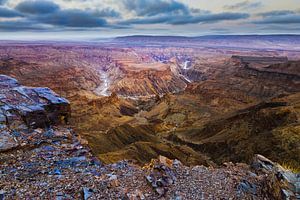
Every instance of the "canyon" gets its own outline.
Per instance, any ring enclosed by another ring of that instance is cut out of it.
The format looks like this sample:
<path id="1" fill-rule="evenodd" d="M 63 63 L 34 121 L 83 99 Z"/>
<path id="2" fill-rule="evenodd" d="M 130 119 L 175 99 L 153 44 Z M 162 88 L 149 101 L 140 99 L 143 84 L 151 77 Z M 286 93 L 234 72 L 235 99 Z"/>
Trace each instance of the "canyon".
<path id="1" fill-rule="evenodd" d="M 48 184 L 53 184 L 62 171 L 69 175 L 68 181 L 75 181 L 86 175 L 91 182 L 99 185 L 109 184 L 108 190 L 105 185 L 101 190 L 111 194 L 111 198 L 119 198 L 123 195 L 139 197 L 144 196 L 140 191 L 136 192 L 128 182 L 134 176 L 141 185 L 154 184 L 152 178 L 143 179 L 143 173 L 152 173 L 157 169 L 171 179 L 162 187 L 144 188 L 143 193 L 149 193 L 148 199 L 156 199 L 164 195 L 167 200 L 170 195 L 181 196 L 175 192 L 173 172 L 178 175 L 183 198 L 191 199 L 187 191 L 187 177 L 179 177 L 180 173 L 191 173 L 190 180 L 195 181 L 211 174 L 212 181 L 227 176 L 230 184 L 226 194 L 214 193 L 207 188 L 201 188 L 205 199 L 232 198 L 257 199 L 273 199 L 282 196 L 289 197 L 284 191 L 290 191 L 297 199 L 300 159 L 300 50 L 291 44 L 292 40 L 298 42 L 297 36 L 274 36 L 279 42 L 273 42 L 271 36 L 244 36 L 216 38 L 199 37 L 195 38 L 131 36 L 100 42 L 89 43 L 81 42 L 64 43 L 52 42 L 17 42 L 3 41 L 0 45 L 0 83 L 2 91 L 1 104 L 9 105 L 17 114 L 12 125 L 7 120 L 8 116 L 1 117 L 9 133 L 2 134 L 1 161 L 9 164 L 16 156 L 21 159 L 13 165 L 17 167 L 28 159 L 32 159 L 34 163 L 42 163 L 41 158 L 30 157 L 24 149 L 35 155 L 35 150 L 51 160 L 56 155 L 62 155 L 65 160 L 72 160 L 69 169 L 61 164 L 49 164 L 50 171 L 40 176 L 46 180 L 47 173 L 53 176 Z M 290 173 L 297 178 L 292 184 L 296 185 L 293 189 L 285 188 L 279 182 L 271 186 L 276 192 L 270 194 L 263 190 L 273 177 L 273 172 L 261 168 L 267 162 L 283 174 Z M 33 139 L 22 136 L 22 140 L 34 142 L 28 146 L 20 147 L 10 135 L 15 131 L 20 132 L 20 126 L 34 135 Z M 85 189 L 76 183 L 77 196 L 92 194 L 97 200 L 100 189 L 88 184 Z M 5 179 L 15 185 L 18 179 L 10 177 L 9 165 L 5 165 L 0 169 L 6 172 Z M 35 144 L 35 139 L 39 138 L 49 146 Z M 263 174 L 252 167 L 257 161 Z M 28 176 L 22 179 L 27 181 L 33 174 L 23 169 Z M 127 173 L 135 175 L 117 179 L 114 174 L 120 177 Z M 39 107 L 37 114 L 27 109 Z M 129 190 L 120 192 L 120 184 Z M 250 189 L 254 184 L 256 188 L 255 193 Z M 101 177 L 95 182 L 93 176 Z M 41 179 L 36 179 L 35 183 L 40 184 Z M 200 193 L 193 197 L 202 198 Z M 80 171 L 79 175 L 74 175 L 76 170 Z M 268 42 L 269 46 L 263 46 L 264 42 Z M 1 106 L 1 112 L 11 111 L 5 110 Z M 107 176 L 95 175 L 96 172 Z M 51 104 L 43 109 L 44 104 Z M 232 175 L 236 170 L 239 175 Z M 13 189 L 5 187 L 4 191 Z M 245 45 L 251 40 L 251 45 Z M 146 167 L 146 172 L 140 166 Z M 252 177 L 251 172 L 257 173 Z"/>

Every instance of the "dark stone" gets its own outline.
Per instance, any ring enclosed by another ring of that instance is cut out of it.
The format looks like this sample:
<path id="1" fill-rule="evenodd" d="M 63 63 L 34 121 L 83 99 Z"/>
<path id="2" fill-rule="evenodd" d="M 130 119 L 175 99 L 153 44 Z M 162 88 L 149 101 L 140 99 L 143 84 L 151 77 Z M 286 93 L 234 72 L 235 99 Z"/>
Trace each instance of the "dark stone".
<path id="1" fill-rule="evenodd" d="M 97 159 L 93 158 L 91 162 L 91 164 L 97 166 L 101 166 L 101 162 Z"/>
<path id="2" fill-rule="evenodd" d="M 54 169 L 54 175 L 61 175 L 61 171 L 58 169 Z"/>
<path id="3" fill-rule="evenodd" d="M 19 84 L 17 80 L 5 75 L 0 75 L 0 87 L 1 89 L 4 88 L 2 89 L 6 88 L 10 88 L 19 86 Z"/>
<path id="4" fill-rule="evenodd" d="M 245 193 L 249 193 L 253 195 L 256 195 L 257 193 L 257 189 L 256 185 L 255 185 L 251 183 L 246 180 L 242 180 L 237 187 L 238 193 L 242 193 L 241 192 Z"/>
<path id="5" fill-rule="evenodd" d="M 54 151 L 56 149 L 54 147 L 50 146 L 43 146 L 42 149 L 46 151 Z"/>
<path id="6" fill-rule="evenodd" d="M 21 123 L 24 123 L 27 127 L 38 128 L 42 128 L 47 127 L 52 124 L 66 123 L 70 114 L 70 106 L 69 102 L 65 99 L 59 96 L 48 88 L 35 88 L 20 86 L 18 82 L 14 79 L 8 76 L 0 75 L 0 122 L 5 123 L 9 126 L 19 127 L 22 128 Z"/>
<path id="7" fill-rule="evenodd" d="M 91 163 L 87 162 L 84 162 L 87 160 L 86 157 L 82 156 L 80 157 L 72 157 L 74 158 L 64 160 L 56 161 L 55 164 L 57 167 L 64 168 L 80 166 L 85 166 L 83 165 L 87 166 Z"/>
<path id="8" fill-rule="evenodd" d="M 82 195 L 84 200 L 88 200 L 91 196 L 92 197 L 94 191 L 92 189 L 84 187 L 82 190 Z"/>
<path id="9" fill-rule="evenodd" d="M 0 200 L 4 200 L 5 198 L 5 191 L 4 190 L 0 190 Z"/>

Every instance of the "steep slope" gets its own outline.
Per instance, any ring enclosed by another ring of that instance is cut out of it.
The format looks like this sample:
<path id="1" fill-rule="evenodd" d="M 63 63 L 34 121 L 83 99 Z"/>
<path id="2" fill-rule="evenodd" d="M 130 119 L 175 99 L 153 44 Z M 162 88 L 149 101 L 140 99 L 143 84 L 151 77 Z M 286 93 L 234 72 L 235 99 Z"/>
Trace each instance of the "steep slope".
<path id="1" fill-rule="evenodd" d="M 223 116 L 200 127 L 194 127 L 188 130 L 177 131 L 169 135 L 170 140 L 187 145 L 198 151 L 205 153 L 211 157 L 214 162 L 221 163 L 226 161 L 243 162 L 249 162 L 254 154 L 261 153 L 279 162 L 286 163 L 299 169 L 300 157 L 299 145 L 300 133 L 299 119 L 300 113 L 300 93 L 285 97 L 274 99 L 269 102 L 264 102 L 228 115 Z"/>
<path id="2" fill-rule="evenodd" d="M 112 163 L 124 159 L 129 159 L 137 161 L 139 164 L 143 164 L 160 155 L 166 156 L 173 159 L 177 159 L 189 165 L 195 165 L 199 164 L 207 166 L 213 164 L 208 158 L 200 153 L 196 152 L 190 148 L 186 146 L 178 146 L 168 143 L 161 141 L 159 137 L 154 133 L 154 127 L 148 126 L 139 126 L 133 127 L 129 125 L 121 125 L 123 126 L 116 127 L 110 130 L 106 133 L 102 133 L 95 135 L 90 135 L 90 134 L 86 137 L 89 142 L 91 147 L 96 155 L 105 163 Z M 92 141 L 98 141 L 96 143 Z"/>
<path id="3" fill-rule="evenodd" d="M 97 70 L 94 69 L 88 66 L 84 66 L 77 63 L 76 65 L 73 63 L 61 64 L 63 58 L 54 58 L 50 61 L 48 60 L 43 63 L 43 59 L 39 60 L 42 55 L 36 55 L 36 58 L 29 59 L 29 61 L 25 61 L 18 58 L 0 59 L 1 73 L 17 78 L 23 84 L 38 87 L 42 86 L 51 88 L 58 93 L 66 97 L 70 97 L 77 93 L 79 93 L 82 91 L 90 91 L 94 88 L 101 83 Z"/>

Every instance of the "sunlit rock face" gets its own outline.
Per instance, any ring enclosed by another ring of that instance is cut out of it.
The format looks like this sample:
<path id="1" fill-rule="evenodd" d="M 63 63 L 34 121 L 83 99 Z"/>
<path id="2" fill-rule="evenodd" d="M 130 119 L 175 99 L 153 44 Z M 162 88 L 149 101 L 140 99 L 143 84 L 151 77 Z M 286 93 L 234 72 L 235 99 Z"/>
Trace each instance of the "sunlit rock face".
<path id="1" fill-rule="evenodd" d="M 110 90 L 122 96 L 129 97 L 145 97 L 149 96 L 162 95 L 168 93 L 175 93 L 184 90 L 187 85 L 185 79 L 179 75 L 175 68 L 173 71 L 174 66 L 170 65 L 164 66 L 158 63 L 150 64 L 138 64 L 138 66 L 132 65 L 125 67 L 124 66 L 120 68 L 120 74 L 123 74 L 115 81 L 113 81 L 110 87 Z"/>

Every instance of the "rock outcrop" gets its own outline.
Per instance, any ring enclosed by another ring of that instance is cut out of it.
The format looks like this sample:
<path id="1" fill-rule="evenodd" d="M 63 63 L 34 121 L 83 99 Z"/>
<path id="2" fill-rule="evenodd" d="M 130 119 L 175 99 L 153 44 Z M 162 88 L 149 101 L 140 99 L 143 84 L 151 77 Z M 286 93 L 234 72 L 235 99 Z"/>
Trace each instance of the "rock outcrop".
<path id="1" fill-rule="evenodd" d="M 298 174 L 291 172 L 292 171 L 286 169 L 280 165 L 276 163 L 275 163 L 261 155 L 256 155 L 253 160 L 252 167 L 259 173 L 265 174 L 269 174 L 269 177 L 267 178 L 266 185 L 267 191 L 269 191 L 271 195 L 272 194 L 275 199 L 300 199 L 300 173 Z"/>
<path id="2" fill-rule="evenodd" d="M 17 80 L 10 77 L 4 75 L 0 75 L 0 117 L 1 123 L 11 128 L 21 128 L 16 126 L 20 124 L 25 124 L 29 128 L 47 127 L 51 124 L 62 122 L 67 122 L 68 118 L 70 114 L 70 106 L 68 101 L 64 98 L 60 97 L 48 88 L 41 88 L 25 87 L 20 85 Z"/>

